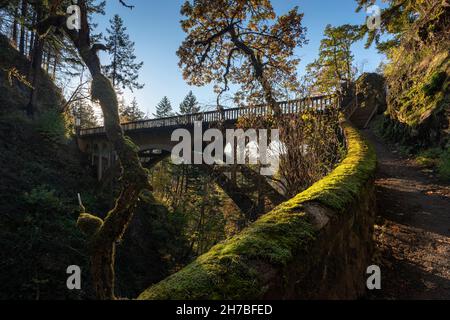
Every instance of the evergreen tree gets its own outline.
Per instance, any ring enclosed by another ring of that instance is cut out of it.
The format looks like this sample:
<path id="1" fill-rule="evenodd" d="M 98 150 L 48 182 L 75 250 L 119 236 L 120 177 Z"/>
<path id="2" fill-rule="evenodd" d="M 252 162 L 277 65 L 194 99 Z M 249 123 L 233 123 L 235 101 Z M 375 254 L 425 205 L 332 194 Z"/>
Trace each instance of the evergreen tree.
<path id="1" fill-rule="evenodd" d="M 427 1 L 413 0 L 408 1 L 392 0 L 388 0 L 385 8 L 381 9 L 380 16 L 380 28 L 369 29 L 366 23 L 361 26 L 360 35 L 361 38 L 367 36 L 366 48 L 368 48 L 375 42 L 379 50 L 386 53 L 390 48 L 398 46 L 400 43 L 402 35 L 404 35 L 406 30 L 411 30 L 411 28 L 416 21 L 419 12 L 428 12 L 422 9 L 427 3 L 433 6 L 441 0 L 431 0 Z M 356 0 L 358 6 L 357 8 L 357 12 L 364 10 L 374 4 L 371 0 Z M 388 40 L 384 41 L 381 36 L 388 32 L 390 36 Z M 424 17 L 428 15 L 420 15 Z"/>
<path id="2" fill-rule="evenodd" d="M 200 107 L 198 106 L 198 102 L 195 96 L 191 90 L 180 105 L 180 113 L 183 114 L 194 114 L 200 112 Z"/>
<path id="3" fill-rule="evenodd" d="M 367 36 L 366 49 L 375 43 L 379 51 L 389 54 L 390 49 L 398 47 L 408 39 L 412 42 L 432 40 L 445 42 L 448 38 L 444 31 L 448 25 L 449 8 L 449 4 L 447 0 L 410 0 L 406 1 L 398 0 L 386 0 L 386 5 L 381 9 L 380 16 L 380 28 L 369 29 L 367 23 L 362 25 L 360 31 L 360 38 Z M 357 13 L 375 4 L 370 0 L 356 0 L 357 4 Z M 435 39 L 437 34 L 439 38 L 443 35 L 442 39 Z M 389 37 L 382 37 L 388 33 Z"/>
<path id="4" fill-rule="evenodd" d="M 128 122 L 133 122 L 143 120 L 145 119 L 145 113 L 140 110 L 137 102 L 136 98 L 134 98 L 130 105 L 126 105 L 122 111 L 120 116 Z"/>
<path id="5" fill-rule="evenodd" d="M 111 26 L 107 30 L 108 36 L 104 38 L 111 57 L 111 63 L 105 66 L 104 70 L 113 83 L 114 87 L 120 86 L 124 89 L 128 88 L 132 91 L 135 89 L 141 89 L 145 86 L 138 82 L 139 70 L 143 67 L 143 62 L 137 63 L 134 48 L 135 43 L 130 40 L 129 35 L 125 33 L 127 29 L 123 24 L 123 20 L 116 14 L 110 22 Z"/>
<path id="6" fill-rule="evenodd" d="M 93 108 L 91 104 L 85 100 L 79 100 L 81 101 L 77 101 L 74 105 L 74 114 L 76 118 L 80 120 L 81 128 L 84 129 L 93 128 L 98 126 L 98 122 Z"/>
<path id="7" fill-rule="evenodd" d="M 342 82 L 348 82 L 354 80 L 354 67 L 353 65 L 354 57 L 351 52 L 351 47 L 353 43 L 357 41 L 359 34 L 359 27 L 347 24 L 337 27 L 327 25 L 324 33 L 325 37 L 321 42 L 319 58 L 307 66 L 307 71 L 310 77 L 312 77 L 314 82 L 314 91 L 323 93 L 328 92 L 333 92 L 337 89 L 339 89 Z"/>
<path id="8" fill-rule="evenodd" d="M 174 115 L 170 100 L 165 96 L 156 107 L 156 113 L 152 115 L 156 118 L 163 118 L 170 117 Z"/>

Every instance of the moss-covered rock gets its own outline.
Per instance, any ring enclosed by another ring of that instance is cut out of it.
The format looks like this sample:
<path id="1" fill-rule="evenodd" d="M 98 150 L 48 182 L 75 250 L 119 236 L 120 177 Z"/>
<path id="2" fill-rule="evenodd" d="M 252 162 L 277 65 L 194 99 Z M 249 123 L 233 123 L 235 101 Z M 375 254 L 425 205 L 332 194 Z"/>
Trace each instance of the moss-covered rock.
<path id="1" fill-rule="evenodd" d="M 357 203 L 374 173 L 376 166 L 376 157 L 374 151 L 355 129 L 344 122 L 343 126 L 348 142 L 348 154 L 345 160 L 328 176 L 314 185 L 309 189 L 279 206 L 271 212 L 262 217 L 238 235 L 216 246 L 182 270 L 148 289 L 138 297 L 143 300 L 186 299 L 260 299 L 266 297 L 289 298 L 303 296 L 297 292 L 300 280 L 309 281 L 308 275 L 316 273 L 313 266 L 328 257 L 321 249 L 329 249 L 322 243 L 328 235 L 342 234 L 334 231 L 328 234 L 331 216 L 335 216 L 334 221 L 346 222 L 339 225 L 338 232 L 342 225 L 349 225 L 348 220 L 350 216 L 357 215 L 351 211 L 358 207 Z M 321 218 L 311 213 L 311 206 L 318 206 L 330 215 L 322 214 Z M 355 227 L 370 230 L 370 220 L 361 215 L 363 224 Z M 342 239 L 341 248 L 346 251 L 346 241 Z M 363 204 L 365 209 L 373 210 L 370 205 Z M 323 273 L 315 279 L 320 282 L 320 277 L 327 278 Z M 334 245 L 334 241 L 327 241 L 328 245 Z M 365 242 L 371 236 L 365 235 Z M 287 289 L 295 285 L 296 289 Z M 343 260 L 342 267 L 346 264 Z"/>
<path id="2" fill-rule="evenodd" d="M 409 50 L 401 46 L 392 49 L 389 54 L 391 61 L 385 68 L 385 74 L 389 88 L 388 101 L 388 108 L 386 114 L 386 120 L 381 134 L 391 141 L 413 146 L 417 149 L 429 148 L 431 146 L 444 146 L 449 142 L 450 114 L 449 108 L 450 102 L 450 92 L 449 88 L 450 78 L 450 55 L 448 49 L 448 39 L 444 42 L 431 45 L 421 45 L 420 49 Z"/>

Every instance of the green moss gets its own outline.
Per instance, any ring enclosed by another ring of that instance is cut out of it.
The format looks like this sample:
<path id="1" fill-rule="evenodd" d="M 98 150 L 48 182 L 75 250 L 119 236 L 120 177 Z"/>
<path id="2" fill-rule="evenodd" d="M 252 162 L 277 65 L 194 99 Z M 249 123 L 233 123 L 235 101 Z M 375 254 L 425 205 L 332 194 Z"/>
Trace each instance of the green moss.
<path id="1" fill-rule="evenodd" d="M 312 224 L 305 214 L 303 204 L 312 201 L 319 202 L 339 212 L 356 200 L 363 187 L 372 176 L 376 167 L 376 157 L 373 149 L 369 146 L 355 129 L 344 122 L 343 126 L 348 140 L 348 154 L 345 160 L 328 176 L 314 185 L 309 189 L 279 206 L 271 212 L 263 216 L 240 234 L 214 247 L 207 253 L 179 272 L 143 292 L 139 298 L 145 300 L 186 299 L 259 299 L 267 289 L 263 286 L 261 271 L 257 268 L 265 265 L 282 273 L 282 269 L 297 256 L 307 253 L 316 236 L 316 232 Z"/>
<path id="2" fill-rule="evenodd" d="M 441 116 L 448 103 L 448 94 L 450 59 L 449 51 L 443 42 L 433 46 L 423 46 L 418 50 L 407 50 L 403 47 L 393 48 L 389 55 L 391 61 L 385 69 L 385 75 L 389 86 L 388 109 L 388 116 L 396 124 L 392 126 L 386 126 L 383 136 L 388 139 L 402 144 L 419 145 L 423 147 L 440 144 L 439 138 L 445 134 L 445 117 Z"/>
<path id="3" fill-rule="evenodd" d="M 138 153 L 139 151 L 139 147 L 127 136 L 124 137 L 125 143 L 128 147 L 128 148 L 134 152 Z"/>
<path id="4" fill-rule="evenodd" d="M 103 224 L 103 220 L 98 217 L 94 216 L 90 214 L 82 213 L 77 221 L 77 225 L 84 234 L 88 236 L 92 236 L 99 231 Z"/>
<path id="5" fill-rule="evenodd" d="M 442 72 L 438 72 L 434 73 L 429 83 L 425 84 L 422 89 L 424 92 L 426 96 L 432 96 L 441 90 L 447 77 L 447 75 L 445 71 L 440 71 Z"/>
<path id="6" fill-rule="evenodd" d="M 415 160 L 420 166 L 427 167 L 434 167 L 438 165 L 438 162 L 441 155 L 443 151 L 439 148 L 433 148 L 421 152 L 418 154 Z"/>
<path id="7" fill-rule="evenodd" d="M 440 178 L 446 181 L 450 181 L 450 148 L 446 148 L 448 149 L 442 153 L 439 158 L 438 167 L 438 171 Z"/>
<path id="8" fill-rule="evenodd" d="M 254 261 L 259 261 L 282 267 L 292 260 L 294 253 L 303 248 L 314 239 L 314 233 L 312 225 L 306 220 L 303 212 L 300 210 L 296 213 L 282 213 L 272 212 L 262 218 L 237 236 L 214 247 L 207 253 L 182 270 L 143 293 L 140 299 L 250 299 L 260 296 L 264 291 L 259 280 L 260 275 L 254 266 Z"/>
<path id="9" fill-rule="evenodd" d="M 51 143 L 62 144 L 66 142 L 69 136 L 68 131 L 66 127 L 66 122 L 64 118 L 64 115 L 54 110 L 46 112 L 39 116 L 36 123 L 35 122 L 36 129 L 45 140 Z"/>
<path id="10" fill-rule="evenodd" d="M 433 148 L 421 152 L 417 155 L 415 159 L 416 163 L 423 167 L 432 169 L 436 171 L 438 175 L 442 180 L 447 181 L 450 179 L 450 148 L 445 149 L 437 148 Z"/>
<path id="11" fill-rule="evenodd" d="M 367 182 L 372 176 L 376 168 L 376 155 L 374 149 L 369 144 L 365 143 L 363 138 L 357 130 L 344 123 L 344 127 L 347 139 L 350 145 L 347 156 L 344 160 L 332 173 L 292 200 L 298 203 L 302 203 L 310 201 L 315 201 L 334 209 L 339 210 L 344 210 L 358 195 L 363 184 Z"/>

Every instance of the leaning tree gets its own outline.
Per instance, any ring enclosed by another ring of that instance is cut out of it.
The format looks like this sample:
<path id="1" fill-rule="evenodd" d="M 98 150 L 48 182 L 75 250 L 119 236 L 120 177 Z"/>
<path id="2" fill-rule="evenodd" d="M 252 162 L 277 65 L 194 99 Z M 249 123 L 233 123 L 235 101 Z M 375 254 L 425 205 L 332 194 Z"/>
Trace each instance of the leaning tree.
<path id="1" fill-rule="evenodd" d="M 178 51 L 180 62 L 184 77 L 190 84 L 200 86 L 213 83 L 218 94 L 217 102 L 219 109 L 221 95 L 230 89 L 231 83 L 240 86 L 240 90 L 236 93 L 236 98 L 246 98 L 248 102 L 260 102 L 265 101 L 276 115 L 282 113 L 276 102 L 277 97 L 284 91 L 294 87 L 297 83 L 296 70 L 299 60 L 294 57 L 295 49 L 305 43 L 305 29 L 302 25 L 303 14 L 298 13 L 298 8 L 294 8 L 285 15 L 277 16 L 269 0 L 197 0 L 184 2 L 181 12 L 184 17 L 181 23 L 187 36 Z"/>
<path id="2" fill-rule="evenodd" d="M 84 63 L 90 71 L 92 78 L 92 86 L 91 91 L 93 99 L 99 102 L 104 116 L 104 123 L 107 136 L 117 152 L 120 161 L 122 186 L 121 191 L 116 200 L 115 207 L 108 213 L 104 219 L 86 213 L 83 207 L 77 224 L 90 238 L 90 245 L 91 265 L 94 284 L 98 299 L 115 299 L 114 290 L 114 273 L 115 245 L 121 238 L 125 232 L 133 216 L 133 211 L 140 197 L 145 190 L 151 190 L 145 169 L 141 166 L 135 145 L 125 136 L 119 120 L 118 103 L 117 95 L 110 81 L 102 72 L 98 51 L 106 49 L 104 45 L 93 43 L 89 22 L 89 6 L 92 0 L 79 0 L 78 5 L 80 9 L 81 30 L 68 30 L 66 10 L 67 2 L 59 0 L 53 0 L 48 2 L 51 9 L 48 15 L 37 24 L 36 28 L 42 38 L 55 30 L 64 32 L 78 52 Z M 118 0 L 124 5 L 128 6 L 124 1 Z M 46 2 L 42 1 L 42 6 Z"/>

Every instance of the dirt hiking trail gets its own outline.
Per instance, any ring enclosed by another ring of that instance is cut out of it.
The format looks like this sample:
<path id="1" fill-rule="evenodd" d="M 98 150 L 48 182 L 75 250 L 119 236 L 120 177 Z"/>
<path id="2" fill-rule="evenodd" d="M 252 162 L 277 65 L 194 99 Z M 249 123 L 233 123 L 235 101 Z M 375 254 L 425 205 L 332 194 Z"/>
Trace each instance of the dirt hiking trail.
<path id="1" fill-rule="evenodd" d="M 392 151 L 369 130 L 363 132 L 374 146 L 378 156 L 378 171 L 376 179 L 376 187 L 378 206 L 378 212 L 377 225 L 375 229 L 376 245 L 375 263 L 379 264 L 382 270 L 382 290 L 370 293 L 369 298 L 374 299 L 450 299 L 450 187 L 439 181 L 410 160 L 404 159 Z"/>

